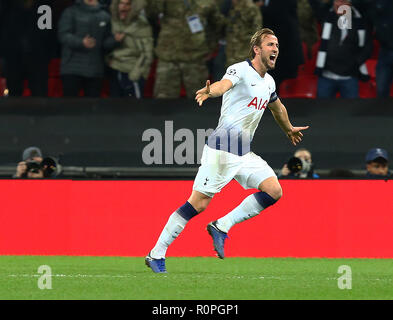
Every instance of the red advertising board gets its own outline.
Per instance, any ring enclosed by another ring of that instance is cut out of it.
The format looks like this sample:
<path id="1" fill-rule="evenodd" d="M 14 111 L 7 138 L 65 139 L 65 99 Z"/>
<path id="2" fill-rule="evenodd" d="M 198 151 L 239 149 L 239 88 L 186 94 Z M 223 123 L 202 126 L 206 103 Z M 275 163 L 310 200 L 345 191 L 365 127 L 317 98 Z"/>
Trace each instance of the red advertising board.
<path id="1" fill-rule="evenodd" d="M 0 180 L 1 199 L 0 255 L 79 255 L 102 256 L 145 256 L 155 243 L 170 214 L 187 200 L 192 188 L 193 181 L 83 181 L 61 180 Z M 226 257 L 349 257 L 393 258 L 393 181 L 361 180 L 281 180 L 283 198 L 258 216 L 233 227 L 226 244 Z M 214 256 L 211 240 L 206 231 L 207 223 L 224 215 L 235 207 L 249 194 L 256 190 L 244 190 L 234 181 L 215 196 L 207 210 L 191 220 L 181 235 L 173 243 L 167 252 L 168 256 Z"/>

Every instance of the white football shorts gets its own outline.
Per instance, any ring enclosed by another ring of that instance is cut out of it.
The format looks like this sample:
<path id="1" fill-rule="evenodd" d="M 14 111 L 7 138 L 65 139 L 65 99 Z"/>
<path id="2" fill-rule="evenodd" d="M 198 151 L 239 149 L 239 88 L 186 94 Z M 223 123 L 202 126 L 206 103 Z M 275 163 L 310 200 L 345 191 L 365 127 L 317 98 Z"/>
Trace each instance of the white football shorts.
<path id="1" fill-rule="evenodd" d="M 203 151 L 201 159 L 201 163 L 194 181 L 193 189 L 211 197 L 220 192 L 222 188 L 226 185 L 234 178 L 244 189 L 257 189 L 261 182 L 270 177 L 276 177 L 274 170 L 259 156 L 252 152 L 239 156 L 225 151 L 217 150 L 205 145 Z"/>

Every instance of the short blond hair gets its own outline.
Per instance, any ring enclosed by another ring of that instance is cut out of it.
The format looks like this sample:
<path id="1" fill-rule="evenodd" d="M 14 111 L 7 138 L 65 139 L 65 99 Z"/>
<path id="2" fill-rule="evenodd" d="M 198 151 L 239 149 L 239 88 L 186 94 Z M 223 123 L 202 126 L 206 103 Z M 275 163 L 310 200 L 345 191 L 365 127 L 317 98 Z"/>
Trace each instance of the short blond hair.
<path id="1" fill-rule="evenodd" d="M 264 37 L 268 35 L 272 35 L 275 36 L 275 34 L 272 29 L 267 28 L 263 28 L 254 33 L 254 34 L 251 38 L 250 42 L 250 46 L 249 55 L 252 60 L 255 57 L 254 46 L 259 46 L 261 43 Z"/>

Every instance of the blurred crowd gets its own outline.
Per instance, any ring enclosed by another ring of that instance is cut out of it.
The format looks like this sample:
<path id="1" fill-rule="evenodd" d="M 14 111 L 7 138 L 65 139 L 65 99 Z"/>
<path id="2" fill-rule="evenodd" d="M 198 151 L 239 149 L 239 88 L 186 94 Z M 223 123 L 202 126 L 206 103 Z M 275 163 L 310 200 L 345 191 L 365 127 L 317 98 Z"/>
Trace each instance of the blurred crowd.
<path id="1" fill-rule="evenodd" d="M 376 96 L 389 98 L 393 77 L 393 1 L 389 0 L 76 0 L 0 0 L 0 95 L 17 96 L 29 95 L 33 96 L 98 97 L 104 95 L 115 97 L 131 97 L 177 98 L 181 96 L 193 98 L 195 92 L 209 79 L 215 81 L 220 80 L 228 66 L 248 58 L 250 36 L 259 28 L 266 27 L 273 29 L 279 39 L 280 52 L 276 69 L 271 72 L 280 91 L 288 79 L 296 79 L 298 85 L 314 81 L 318 98 L 336 97 L 353 98 L 360 96 L 361 81 L 372 85 L 369 79 L 374 79 Z M 46 13 L 38 10 L 41 6 L 50 6 L 50 19 L 46 19 L 43 29 L 37 23 L 38 19 Z"/>

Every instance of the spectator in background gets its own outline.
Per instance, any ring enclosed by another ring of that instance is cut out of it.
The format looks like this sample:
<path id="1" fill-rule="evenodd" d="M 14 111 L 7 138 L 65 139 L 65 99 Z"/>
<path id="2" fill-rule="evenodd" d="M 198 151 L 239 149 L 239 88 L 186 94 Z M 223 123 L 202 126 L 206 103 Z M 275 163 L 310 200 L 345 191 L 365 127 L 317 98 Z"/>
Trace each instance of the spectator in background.
<path id="1" fill-rule="evenodd" d="M 219 33 L 213 34 L 214 37 L 211 37 L 208 39 L 209 43 L 217 44 L 217 46 L 213 51 L 211 55 L 207 60 L 208 74 L 209 72 L 210 77 L 213 82 L 219 81 L 226 72 L 226 47 L 225 30 L 224 26 Z M 224 19 L 228 17 L 229 11 L 232 5 L 232 0 L 215 0 L 221 14 L 223 15 Z"/>
<path id="2" fill-rule="evenodd" d="M 368 11 L 375 27 L 376 37 L 380 44 L 380 48 L 376 70 L 377 96 L 380 97 L 389 97 L 391 87 L 393 80 L 393 0 L 369 0 Z"/>
<path id="3" fill-rule="evenodd" d="M 280 178 L 284 177 L 291 178 L 319 178 L 318 174 L 314 173 L 314 166 L 312 162 L 312 156 L 310 151 L 304 148 L 299 148 L 294 154 L 294 156 L 288 160 L 288 161 L 283 167 L 278 177 Z"/>
<path id="4" fill-rule="evenodd" d="M 306 45 L 307 51 L 307 58 L 310 59 L 312 58 L 312 48 L 315 43 L 319 40 L 319 37 L 317 25 L 317 21 L 313 11 L 308 1 L 309 0 L 297 0 L 297 12 L 299 21 L 300 33 L 300 37 L 302 42 Z"/>
<path id="5" fill-rule="evenodd" d="M 48 4 L 48 1 L 34 0 L 13 0 L 15 1 L 2 2 L 0 41 L 2 47 L 0 55 L 4 58 L 4 75 L 7 81 L 7 86 L 9 90 L 9 96 L 22 96 L 24 89 L 24 80 L 28 80 L 28 85 L 32 96 L 37 96 L 44 97 L 48 95 L 48 65 L 54 50 L 55 39 L 50 29 L 40 30 L 37 25 L 38 16 L 37 12 L 39 5 Z"/>
<path id="6" fill-rule="evenodd" d="M 114 1 L 110 0 L 98 0 L 99 3 L 103 9 L 109 12 L 110 12 L 110 9 L 111 3 Z"/>
<path id="7" fill-rule="evenodd" d="M 145 0 L 113 0 L 111 5 L 112 21 L 112 31 L 115 37 L 120 43 L 108 56 L 109 65 L 111 69 L 110 94 L 112 97 L 133 96 L 137 98 L 143 97 L 145 79 L 148 77 L 153 57 L 153 41 L 152 28 L 146 18 L 141 13 L 145 4 Z"/>
<path id="8" fill-rule="evenodd" d="M 316 72 L 319 76 L 317 94 L 318 98 L 334 98 L 339 91 L 342 98 L 355 98 L 359 97 L 359 80 L 367 81 L 369 78 L 365 61 L 371 56 L 372 50 L 372 40 L 365 20 L 357 9 L 353 7 L 350 0 L 335 0 L 332 7 L 328 10 L 324 11 L 319 10 L 319 16 L 322 27 L 321 45 L 317 57 L 316 68 Z M 352 18 L 349 22 L 339 8 L 344 5 L 351 8 L 351 14 Z M 314 7 L 320 7 L 320 2 L 316 0 L 310 0 Z"/>
<path id="9" fill-rule="evenodd" d="M 216 1 L 220 8 L 220 12 L 225 16 L 225 27 L 222 38 L 218 41 L 219 46 L 217 55 L 211 62 L 211 71 L 212 81 L 219 81 L 225 73 L 226 68 L 235 63 L 243 61 L 249 58 L 249 54 L 248 50 L 250 38 L 250 34 L 254 34 L 256 30 L 262 28 L 262 17 L 258 6 L 251 0 L 216 0 Z"/>
<path id="10" fill-rule="evenodd" d="M 366 157 L 366 172 L 367 170 L 366 176 L 369 178 L 388 178 L 392 176 L 389 171 L 388 158 L 388 154 L 385 149 L 377 148 L 372 148 L 367 152 Z"/>
<path id="11" fill-rule="evenodd" d="M 250 35 L 254 34 L 258 29 L 262 28 L 262 17 L 259 8 L 254 4 L 252 0 L 232 0 L 232 4 L 226 23 L 225 33 L 226 37 L 226 67 L 249 58 L 249 49 Z"/>
<path id="12" fill-rule="evenodd" d="M 196 92 L 205 82 L 208 77 L 208 71 L 206 63 L 211 56 L 212 52 L 217 49 L 217 43 L 212 43 L 208 40 L 218 38 L 215 34 L 220 32 L 224 26 L 224 19 L 219 10 L 215 0 L 148 0 L 147 13 L 152 17 L 159 19 L 161 29 L 159 33 L 155 52 L 158 58 L 154 91 L 154 98 L 178 98 L 180 94 L 181 84 L 183 83 L 188 98 L 194 98 Z"/>
<path id="13" fill-rule="evenodd" d="M 272 29 L 279 40 L 280 52 L 275 69 L 269 72 L 273 77 L 276 83 L 277 93 L 279 93 L 279 87 L 283 80 L 297 77 L 299 64 L 300 65 L 304 63 L 303 51 L 301 42 L 297 8 L 297 0 L 267 0 L 258 2 L 261 6 L 263 21 L 263 27 Z"/>
<path id="14" fill-rule="evenodd" d="M 90 97 L 97 97 L 100 95 L 104 73 L 104 54 L 115 47 L 116 41 L 111 33 L 110 16 L 105 10 L 103 10 L 97 0 L 76 0 L 74 5 L 66 9 L 61 16 L 58 27 L 58 33 L 60 42 L 62 46 L 61 65 L 61 73 L 63 84 L 63 88 L 64 96 L 70 97 L 74 97 L 78 96 L 80 90 L 84 89 L 84 95 Z"/>

